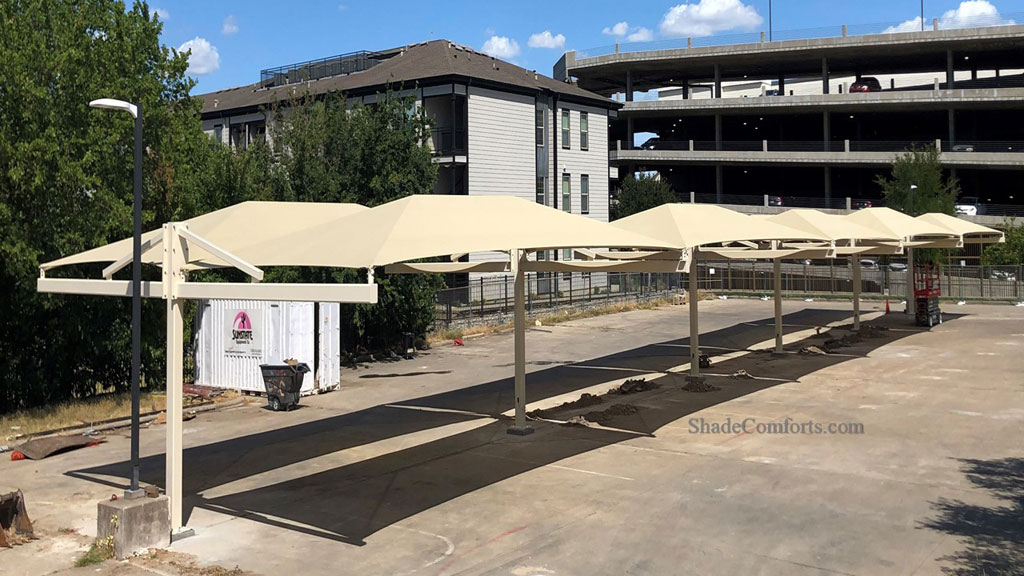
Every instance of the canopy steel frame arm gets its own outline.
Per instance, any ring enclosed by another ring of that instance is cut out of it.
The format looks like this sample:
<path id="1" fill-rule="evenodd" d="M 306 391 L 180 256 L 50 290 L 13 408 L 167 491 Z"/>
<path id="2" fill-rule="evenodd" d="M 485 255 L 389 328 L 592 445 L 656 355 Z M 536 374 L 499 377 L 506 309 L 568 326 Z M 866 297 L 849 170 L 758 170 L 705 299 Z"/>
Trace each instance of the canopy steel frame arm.
<path id="1" fill-rule="evenodd" d="M 250 276 L 257 281 L 262 281 L 265 272 L 241 258 L 221 248 L 213 243 L 190 231 L 187 225 L 177 225 L 177 231 L 178 235 L 184 238 L 190 243 L 202 248 Z"/>

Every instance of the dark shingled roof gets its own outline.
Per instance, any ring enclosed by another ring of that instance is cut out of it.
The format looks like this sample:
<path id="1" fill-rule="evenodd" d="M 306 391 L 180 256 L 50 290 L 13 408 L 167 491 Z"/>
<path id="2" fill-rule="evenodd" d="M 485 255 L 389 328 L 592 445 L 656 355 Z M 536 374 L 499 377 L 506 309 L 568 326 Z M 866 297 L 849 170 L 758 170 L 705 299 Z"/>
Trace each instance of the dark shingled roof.
<path id="1" fill-rule="evenodd" d="M 286 101 L 293 93 L 300 94 L 307 90 L 314 95 L 340 91 L 352 94 L 371 93 L 382 90 L 386 86 L 411 88 L 417 85 L 432 84 L 431 80 L 478 79 L 487 84 L 504 86 L 520 90 L 555 93 L 567 99 L 609 108 L 619 106 L 614 101 L 569 83 L 559 81 L 445 40 L 437 40 L 413 45 L 394 51 L 395 55 L 364 71 L 350 74 L 262 89 L 259 83 L 199 95 L 203 102 L 202 113 L 208 115 L 243 109 L 250 109 L 280 101 Z"/>

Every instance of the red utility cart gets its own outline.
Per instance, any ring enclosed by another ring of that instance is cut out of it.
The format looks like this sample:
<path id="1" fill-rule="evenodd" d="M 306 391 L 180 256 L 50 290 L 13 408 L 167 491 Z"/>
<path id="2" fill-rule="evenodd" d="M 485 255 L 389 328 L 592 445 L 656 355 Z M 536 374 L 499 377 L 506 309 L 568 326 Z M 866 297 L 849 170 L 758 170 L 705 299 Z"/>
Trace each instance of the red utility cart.
<path id="1" fill-rule="evenodd" d="M 915 318 L 918 325 L 931 327 L 936 324 L 942 324 L 941 311 L 939 305 L 939 298 L 941 294 L 941 288 L 939 267 L 931 263 L 915 266 L 913 275 L 916 312 Z"/>

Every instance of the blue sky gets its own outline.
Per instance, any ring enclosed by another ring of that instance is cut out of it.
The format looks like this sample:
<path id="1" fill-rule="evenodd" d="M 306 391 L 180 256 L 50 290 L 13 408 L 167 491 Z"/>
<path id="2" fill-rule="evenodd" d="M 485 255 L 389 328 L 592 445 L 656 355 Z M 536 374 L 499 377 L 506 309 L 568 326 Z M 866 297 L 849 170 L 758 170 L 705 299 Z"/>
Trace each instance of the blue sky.
<path id="1" fill-rule="evenodd" d="M 442 37 L 480 49 L 546 75 L 565 50 L 592 48 L 632 40 L 658 40 L 683 37 L 768 30 L 768 0 L 613 1 L 563 2 L 520 0 L 516 2 L 395 0 L 387 1 L 295 1 L 291 3 L 276 1 L 151 0 L 150 7 L 159 11 L 164 22 L 162 41 L 170 47 L 191 47 L 190 74 L 197 79 L 196 94 L 258 81 L 260 69 L 354 51 L 382 49 Z M 775 31 L 873 23 L 893 23 L 914 29 L 920 9 L 920 0 L 772 0 L 772 22 Z M 925 21 L 930 23 L 933 17 L 952 19 L 981 15 L 1024 23 L 1024 0 L 925 0 Z"/>

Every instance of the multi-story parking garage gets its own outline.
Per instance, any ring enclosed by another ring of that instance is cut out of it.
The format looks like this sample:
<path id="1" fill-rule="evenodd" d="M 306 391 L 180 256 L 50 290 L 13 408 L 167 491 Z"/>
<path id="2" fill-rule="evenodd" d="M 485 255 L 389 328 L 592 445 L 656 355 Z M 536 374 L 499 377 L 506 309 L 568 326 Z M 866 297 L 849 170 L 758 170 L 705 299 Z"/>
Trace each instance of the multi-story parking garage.
<path id="1" fill-rule="evenodd" d="M 670 181 L 678 194 L 721 203 L 737 196 L 782 195 L 784 204 L 841 207 L 850 199 L 879 200 L 880 188 L 874 181 L 877 175 L 887 173 L 895 154 L 913 145 L 939 147 L 945 169 L 960 180 L 964 196 L 976 196 L 995 211 L 1012 211 L 1024 198 L 1024 73 L 1024 25 L 849 36 L 827 38 L 690 47 L 650 50 L 637 43 L 634 50 L 595 54 L 568 52 L 555 66 L 556 78 L 573 78 L 585 89 L 625 100 L 609 134 L 611 166 L 621 173 L 655 170 Z M 851 84 L 878 79 L 869 92 L 850 91 Z M 633 96 L 647 91 L 643 101 Z"/>

